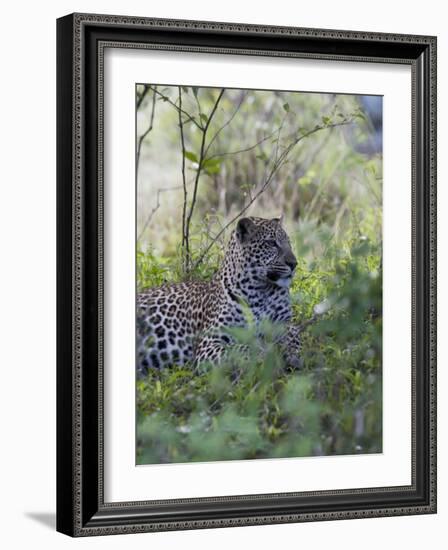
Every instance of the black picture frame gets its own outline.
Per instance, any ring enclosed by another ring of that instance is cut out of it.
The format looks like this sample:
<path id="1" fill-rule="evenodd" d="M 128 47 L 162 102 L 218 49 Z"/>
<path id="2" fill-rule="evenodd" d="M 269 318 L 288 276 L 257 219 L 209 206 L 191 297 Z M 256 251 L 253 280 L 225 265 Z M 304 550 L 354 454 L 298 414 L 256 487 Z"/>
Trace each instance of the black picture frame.
<path id="1" fill-rule="evenodd" d="M 183 529 L 189 529 L 431 513 L 436 513 L 436 37 L 191 21 L 167 20 L 105 15 L 73 14 L 57 20 L 57 399 L 57 530 L 70 536 L 82 536 Z M 405 63 L 412 67 L 412 244 L 412 482 L 411 486 L 225 497 L 181 499 L 159 502 L 136 502 L 104 503 L 103 480 L 102 408 L 103 400 L 103 305 L 102 75 L 102 56 L 105 48 L 112 43 L 120 47 L 138 48 L 142 45 L 179 50 L 310 58 L 383 63 Z"/>

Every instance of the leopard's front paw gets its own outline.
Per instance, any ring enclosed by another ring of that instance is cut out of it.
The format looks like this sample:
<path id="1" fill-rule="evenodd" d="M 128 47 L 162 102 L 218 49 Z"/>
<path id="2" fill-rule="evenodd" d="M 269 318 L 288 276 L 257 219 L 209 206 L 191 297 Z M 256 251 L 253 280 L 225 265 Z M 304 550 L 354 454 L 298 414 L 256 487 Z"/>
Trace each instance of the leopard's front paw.
<path id="1" fill-rule="evenodd" d="M 300 369 L 303 365 L 300 354 L 301 348 L 301 341 L 300 334 L 301 330 L 299 326 L 290 324 L 286 333 L 280 343 L 285 364 L 288 369 L 295 370 Z"/>

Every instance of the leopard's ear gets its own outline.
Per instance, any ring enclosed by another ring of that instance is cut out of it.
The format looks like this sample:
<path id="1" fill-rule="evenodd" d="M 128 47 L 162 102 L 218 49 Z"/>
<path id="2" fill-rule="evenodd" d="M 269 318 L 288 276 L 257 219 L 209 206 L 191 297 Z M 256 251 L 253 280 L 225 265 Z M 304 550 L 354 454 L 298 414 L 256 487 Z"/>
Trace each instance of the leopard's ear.
<path id="1" fill-rule="evenodd" d="M 239 241 L 242 243 L 248 242 L 254 234 L 256 230 L 256 226 L 253 221 L 249 218 L 241 218 L 238 222 L 236 229 L 236 235 Z"/>
<path id="2" fill-rule="evenodd" d="M 282 225 L 284 220 L 284 213 L 282 212 L 280 216 L 276 218 L 273 218 L 273 221 L 276 221 L 280 224 L 278 225 Z"/>

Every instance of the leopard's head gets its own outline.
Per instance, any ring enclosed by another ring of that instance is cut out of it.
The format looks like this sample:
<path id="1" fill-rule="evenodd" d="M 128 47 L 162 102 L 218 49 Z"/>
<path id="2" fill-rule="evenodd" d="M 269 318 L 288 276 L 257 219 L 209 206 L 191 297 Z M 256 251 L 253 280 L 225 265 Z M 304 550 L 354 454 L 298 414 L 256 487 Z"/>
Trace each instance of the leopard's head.
<path id="1" fill-rule="evenodd" d="M 227 255 L 229 259 L 233 261 L 233 266 L 236 271 L 232 274 L 238 277 L 239 283 L 245 286 L 253 287 L 254 289 L 269 286 L 288 288 L 291 282 L 297 263 L 288 236 L 282 226 L 280 218 L 268 219 L 253 217 L 248 217 L 240 219 L 233 233 Z"/>

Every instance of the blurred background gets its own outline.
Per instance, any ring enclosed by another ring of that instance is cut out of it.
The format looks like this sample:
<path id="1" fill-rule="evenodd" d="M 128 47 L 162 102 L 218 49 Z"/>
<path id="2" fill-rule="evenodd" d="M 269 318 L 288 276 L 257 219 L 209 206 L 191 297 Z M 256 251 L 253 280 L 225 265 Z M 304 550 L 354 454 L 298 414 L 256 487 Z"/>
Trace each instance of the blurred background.
<path id="1" fill-rule="evenodd" d="M 197 256 L 215 236 L 247 206 L 245 214 L 270 217 L 283 214 L 286 227 L 291 233 L 300 233 L 303 238 L 314 240 L 316 228 L 330 231 L 334 240 L 344 242 L 355 226 L 367 236 L 377 241 L 381 238 L 382 134 L 382 97 L 244 90 L 224 90 L 216 89 L 139 85 L 137 89 L 138 194 L 137 199 L 137 233 L 139 251 L 152 250 L 157 257 L 168 259 L 178 253 L 182 240 L 182 209 L 185 197 L 182 173 L 183 161 L 188 208 L 197 185 L 197 196 L 190 222 L 191 255 Z M 184 146 L 182 148 L 179 124 L 179 102 L 181 102 Z M 217 242 L 222 248 L 228 237 L 228 230 L 219 235 Z M 201 146 L 205 135 L 205 145 L 201 159 Z M 264 185 L 264 191 L 253 201 Z M 199 160 L 201 164 L 197 183 Z"/>
<path id="2" fill-rule="evenodd" d="M 137 463 L 151 463 L 381 452 L 382 446 L 382 106 L 382 97 L 314 93 L 202 88 L 143 84 L 136 87 L 137 243 L 137 284 L 139 289 L 191 278 L 209 279 L 219 266 L 231 231 L 240 215 L 275 217 L 282 215 L 299 263 L 291 288 L 294 321 L 301 324 L 318 311 L 320 319 L 303 332 L 302 368 L 299 372 L 285 373 L 275 353 L 259 353 L 253 334 L 240 336 L 252 348 L 251 361 L 241 365 L 237 378 L 231 364 L 199 372 L 183 367 L 150 372 L 146 379 L 137 382 Z"/>

